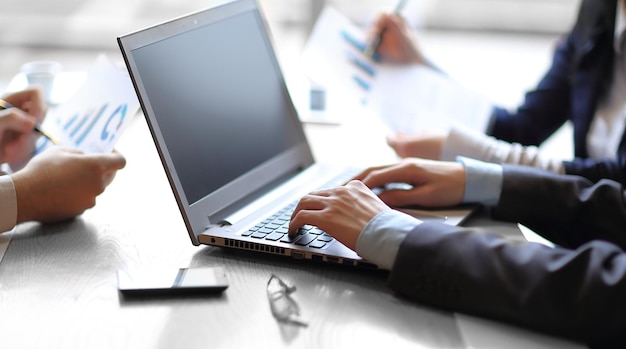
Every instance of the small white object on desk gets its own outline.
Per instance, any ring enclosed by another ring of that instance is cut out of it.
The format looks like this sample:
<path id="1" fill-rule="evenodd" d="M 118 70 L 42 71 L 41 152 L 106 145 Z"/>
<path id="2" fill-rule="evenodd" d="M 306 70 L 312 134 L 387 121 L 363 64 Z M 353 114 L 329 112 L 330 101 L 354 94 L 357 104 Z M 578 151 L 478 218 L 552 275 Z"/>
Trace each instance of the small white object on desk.
<path id="1" fill-rule="evenodd" d="M 316 84 L 304 76 L 291 74 L 286 76 L 286 80 L 291 98 L 298 114 L 300 121 L 307 123 L 338 124 L 342 123 L 341 102 L 337 97 L 337 94 L 334 94 L 322 85 Z"/>
<path id="2" fill-rule="evenodd" d="M 46 101 L 52 106 L 60 104 L 70 99 L 75 94 L 85 81 L 87 76 L 87 72 L 67 72 L 63 71 L 56 74 L 53 84 L 52 90 L 50 94 L 50 99 Z M 22 71 L 13 77 L 6 89 L 5 92 L 14 92 L 22 90 L 30 85 L 26 76 Z"/>
<path id="3" fill-rule="evenodd" d="M 43 90 L 46 102 L 51 103 L 51 95 L 56 75 L 61 72 L 62 68 L 61 62 L 53 61 L 32 61 L 23 64 L 21 67 L 21 72 L 25 75 L 28 85 L 39 85 Z"/>
<path id="4" fill-rule="evenodd" d="M 55 78 L 51 98 L 53 107 L 48 112 L 41 128 L 58 140 L 61 145 L 78 149 L 88 153 L 104 153 L 112 151 L 118 139 L 140 107 L 136 94 L 127 72 L 123 70 L 112 62 L 106 57 L 102 55 L 96 59 L 89 72 L 77 73 L 58 73 Z M 17 91 L 29 86 L 25 73 L 20 73 L 11 82 L 7 89 L 8 92 Z M 35 152 L 39 153 L 53 144 L 44 138 L 39 138 Z"/>

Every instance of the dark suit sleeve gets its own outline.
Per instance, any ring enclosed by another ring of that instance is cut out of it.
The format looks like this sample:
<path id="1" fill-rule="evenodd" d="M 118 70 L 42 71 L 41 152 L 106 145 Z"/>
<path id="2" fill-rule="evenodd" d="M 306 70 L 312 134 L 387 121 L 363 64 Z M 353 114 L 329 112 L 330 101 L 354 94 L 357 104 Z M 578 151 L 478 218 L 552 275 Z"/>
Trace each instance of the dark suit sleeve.
<path id="1" fill-rule="evenodd" d="M 607 160 L 600 160 L 576 158 L 571 161 L 565 161 L 564 164 L 565 172 L 569 174 L 582 176 L 596 182 L 604 178 L 613 180 L 621 183 L 626 184 L 626 153 L 619 153 L 615 159 Z"/>
<path id="2" fill-rule="evenodd" d="M 502 108 L 495 108 L 487 133 L 504 141 L 515 142 L 525 145 L 539 145 L 551 135 L 562 125 L 567 121 L 570 114 L 571 83 L 570 79 L 574 53 L 574 45 L 572 37 L 568 36 L 558 47 L 554 55 L 552 65 L 534 90 L 527 92 L 523 102 L 516 111 L 512 112 Z"/>
<path id="3" fill-rule="evenodd" d="M 578 176 L 551 176 L 536 170 L 511 167 L 505 167 L 502 198 L 494 211 L 495 217 L 523 223 L 553 239 L 559 240 L 562 246 L 553 248 L 534 243 L 508 241 L 488 231 L 430 223 L 420 224 L 407 236 L 401 246 L 390 275 L 390 286 L 400 294 L 422 302 L 454 310 L 506 321 L 593 344 L 626 342 L 626 255 L 624 251 L 626 226 L 626 205 L 621 185 L 607 180 L 594 184 Z"/>

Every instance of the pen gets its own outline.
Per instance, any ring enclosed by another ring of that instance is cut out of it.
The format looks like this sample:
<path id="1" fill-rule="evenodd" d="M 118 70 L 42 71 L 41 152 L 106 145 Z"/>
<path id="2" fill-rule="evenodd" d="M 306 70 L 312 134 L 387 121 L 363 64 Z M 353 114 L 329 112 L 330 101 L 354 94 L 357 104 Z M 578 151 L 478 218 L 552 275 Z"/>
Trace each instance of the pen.
<path id="1" fill-rule="evenodd" d="M 61 144 L 58 140 L 42 129 L 40 124 L 35 124 L 33 131 L 38 133 L 46 138 L 51 142 L 56 145 Z M 2 99 L 0 99 L 0 110 L 1 110 L 12 108 L 16 108 L 12 104 Z"/>
<path id="2" fill-rule="evenodd" d="M 380 32 L 376 35 L 374 39 L 370 44 L 364 51 L 364 55 L 368 57 L 373 57 L 379 46 L 382 40 L 383 35 L 386 28 L 382 28 Z M 399 15 L 405 6 L 408 0 L 399 0 L 393 12 L 395 15 Z"/>
<path id="3" fill-rule="evenodd" d="M 38 133 L 46 138 L 52 143 L 56 145 L 59 145 L 60 143 L 58 140 L 42 129 L 40 124 L 36 124 L 34 127 L 34 131 Z"/>

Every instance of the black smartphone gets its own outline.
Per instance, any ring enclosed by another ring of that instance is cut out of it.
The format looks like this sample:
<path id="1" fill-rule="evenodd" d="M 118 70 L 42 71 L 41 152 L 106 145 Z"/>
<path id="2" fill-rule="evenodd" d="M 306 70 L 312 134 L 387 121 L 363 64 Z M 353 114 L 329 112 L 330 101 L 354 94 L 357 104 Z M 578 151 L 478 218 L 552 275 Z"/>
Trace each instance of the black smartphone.
<path id="1" fill-rule="evenodd" d="M 123 270 L 119 270 L 117 274 L 118 280 L 118 288 L 121 293 L 126 296 L 153 296 L 184 295 L 193 294 L 197 295 L 206 294 L 217 294 L 223 292 L 228 286 L 228 282 L 223 268 L 219 267 L 201 267 L 199 268 L 185 268 L 166 270 L 145 270 L 130 272 Z"/>

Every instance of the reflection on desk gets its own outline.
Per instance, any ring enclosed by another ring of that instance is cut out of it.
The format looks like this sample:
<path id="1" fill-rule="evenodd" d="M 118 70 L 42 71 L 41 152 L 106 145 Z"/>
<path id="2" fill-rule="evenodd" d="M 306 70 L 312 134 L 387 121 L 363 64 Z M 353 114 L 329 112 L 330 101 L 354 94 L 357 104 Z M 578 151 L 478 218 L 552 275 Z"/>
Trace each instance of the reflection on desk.
<path id="1" fill-rule="evenodd" d="M 191 244 L 144 120 L 138 116 L 118 144 L 118 150 L 128 158 L 127 167 L 119 172 L 113 182 L 98 199 L 97 206 L 71 222 L 44 226 L 34 223 L 19 225 L 0 265 L 0 327 L 3 333 L 0 347 L 19 348 L 258 348 L 342 348 L 431 348 L 473 347 L 471 334 L 477 327 L 468 326 L 467 317 L 458 321 L 456 314 L 397 298 L 386 286 L 387 273 L 299 261 L 283 257 L 210 247 L 195 247 Z M 127 301 L 117 292 L 116 275 L 118 269 L 135 268 L 175 268 L 220 265 L 226 271 L 230 286 L 221 297 L 187 297 Z M 272 273 L 299 289 L 294 296 L 302 311 L 301 318 L 308 323 L 307 327 L 280 324 L 273 319 L 266 295 L 266 284 Z M 523 347 L 543 345 L 572 347 L 573 343 L 523 330 L 506 331 L 506 326 L 496 326 L 491 333 L 487 325 L 480 328 L 481 346 L 490 347 L 489 338 L 506 341 L 506 347 Z M 359 151 L 372 146 L 354 141 L 353 146 L 339 152 Z M 387 149 L 382 147 L 378 155 L 370 154 L 370 161 L 384 159 Z M 486 223 L 479 215 L 467 221 L 469 225 Z M 329 137 L 310 138 L 314 144 L 329 143 Z M 339 126 L 328 126 L 327 133 L 340 132 Z M 319 127 L 314 133 L 325 131 Z"/>

